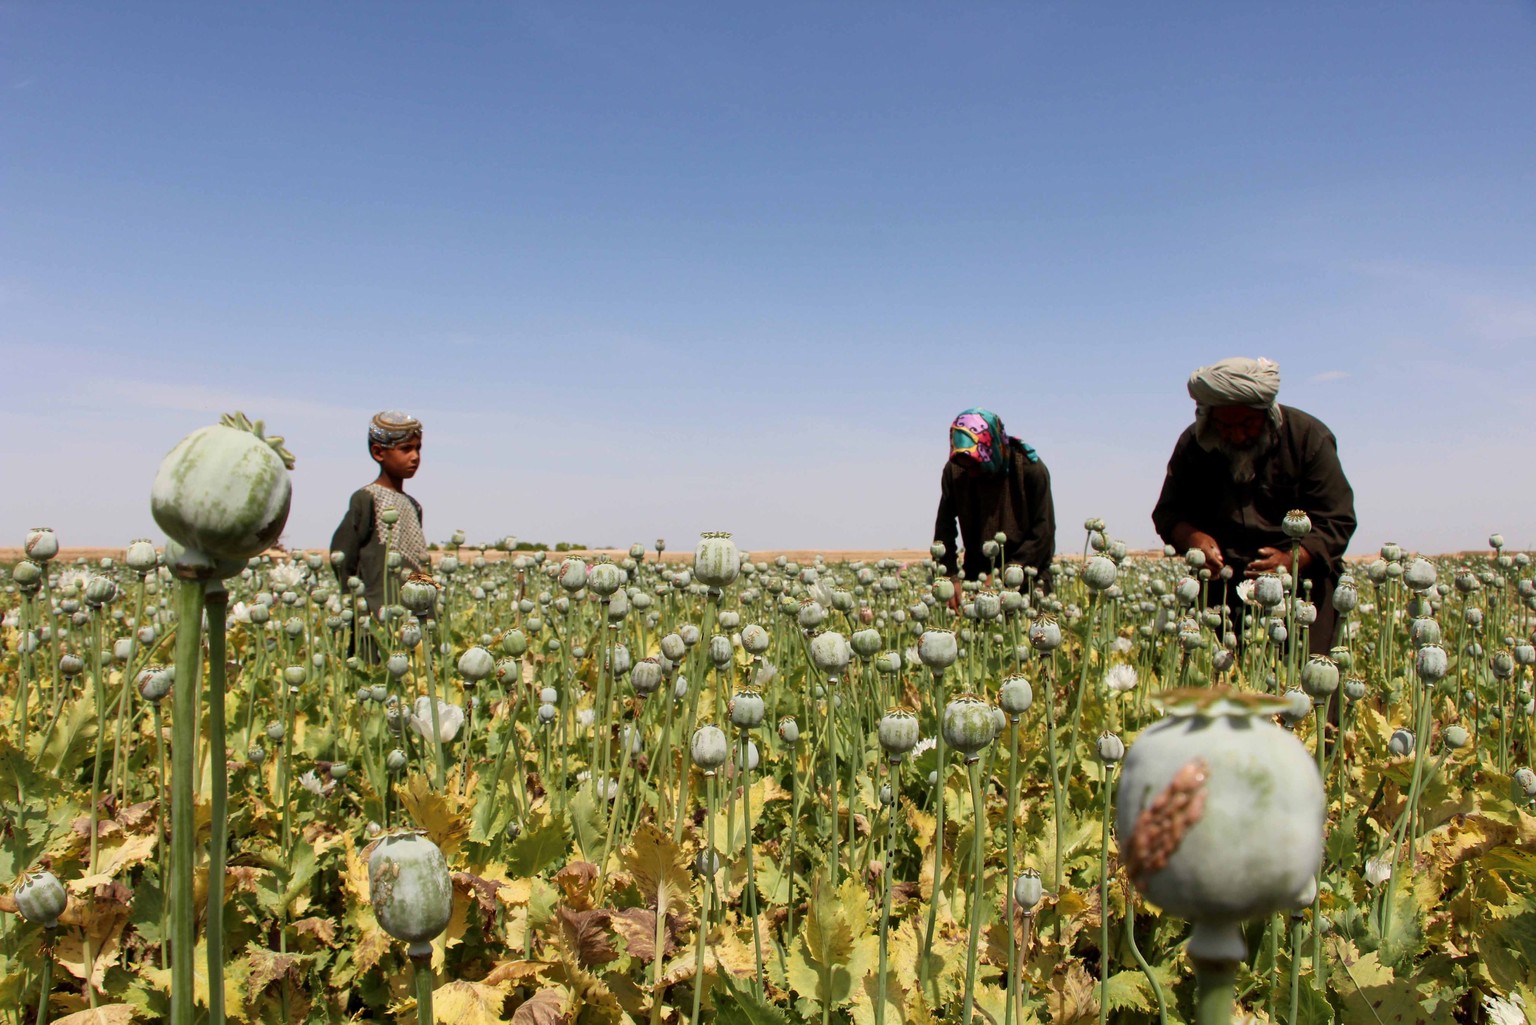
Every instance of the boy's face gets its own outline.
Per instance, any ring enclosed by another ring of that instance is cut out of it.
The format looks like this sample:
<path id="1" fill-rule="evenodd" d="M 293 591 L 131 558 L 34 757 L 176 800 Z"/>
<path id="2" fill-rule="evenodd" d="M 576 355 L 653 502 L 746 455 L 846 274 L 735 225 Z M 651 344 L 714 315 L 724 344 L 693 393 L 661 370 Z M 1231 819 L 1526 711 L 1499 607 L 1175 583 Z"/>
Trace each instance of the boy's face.
<path id="1" fill-rule="evenodd" d="M 412 478 L 418 470 L 421 456 L 421 437 L 411 437 L 393 447 L 387 447 L 377 444 L 371 445 L 371 452 L 383 471 L 390 476 L 402 480 Z"/>

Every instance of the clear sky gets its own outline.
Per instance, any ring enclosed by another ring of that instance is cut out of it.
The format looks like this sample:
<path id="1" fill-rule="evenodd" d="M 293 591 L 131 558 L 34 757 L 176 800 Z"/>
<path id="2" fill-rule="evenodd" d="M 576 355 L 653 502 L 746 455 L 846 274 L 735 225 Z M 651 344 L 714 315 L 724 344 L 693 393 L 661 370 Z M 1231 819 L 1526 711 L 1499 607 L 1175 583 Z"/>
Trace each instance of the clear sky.
<path id="1" fill-rule="evenodd" d="M 929 540 L 949 420 L 968 405 L 989 406 L 1040 452 L 1053 474 L 1062 550 L 1081 549 L 1081 520 L 1095 514 L 1135 547 L 1154 543 L 1149 516 L 1175 436 L 1189 422 L 1188 371 L 1227 355 L 1267 355 L 1282 364 L 1282 397 L 1332 426 L 1358 499 L 1357 553 L 1392 539 L 1425 552 L 1479 546 L 1497 528 L 1516 546 L 1536 546 L 1533 404 L 1536 363 L 1536 5 L 1521 2 L 961 4 L 393 3 L 0 3 L 0 546 L 50 524 L 65 544 L 116 545 L 155 529 L 147 496 L 158 460 L 184 434 L 232 408 L 265 418 L 298 457 L 289 544 L 325 545 L 351 491 L 372 477 L 363 431 L 374 409 L 404 407 L 426 421 L 423 471 L 409 487 L 425 504 L 428 533 L 618 544 L 733 529 L 743 547 L 913 547 Z"/>

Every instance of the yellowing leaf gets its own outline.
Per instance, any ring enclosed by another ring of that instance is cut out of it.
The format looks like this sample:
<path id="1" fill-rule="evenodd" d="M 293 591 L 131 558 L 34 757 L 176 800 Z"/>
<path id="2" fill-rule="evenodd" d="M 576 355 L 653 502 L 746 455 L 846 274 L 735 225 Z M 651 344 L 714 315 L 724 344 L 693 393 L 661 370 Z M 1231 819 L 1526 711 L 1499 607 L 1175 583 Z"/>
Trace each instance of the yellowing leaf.
<path id="1" fill-rule="evenodd" d="M 457 785 L 451 785 L 442 791 L 434 790 L 426 775 L 418 773 L 412 776 L 406 785 L 396 788 L 403 810 L 447 856 L 453 854 L 469 835 L 473 796 L 459 797 Z"/>
<path id="2" fill-rule="evenodd" d="M 1095 996 L 1095 983 L 1080 962 L 1073 961 L 1051 979 L 1046 995 L 1046 1002 L 1051 1025 L 1075 1025 L 1097 1019 L 1098 1005 Z"/>
<path id="3" fill-rule="evenodd" d="M 436 989 L 432 996 L 434 1021 L 447 1025 L 505 1025 L 507 1020 L 502 1013 L 507 994 L 501 988 L 483 983 L 455 980 Z"/>
<path id="4" fill-rule="evenodd" d="M 686 857 L 679 846 L 648 821 L 637 830 L 633 841 L 621 856 L 622 865 L 634 878 L 636 886 L 653 910 L 664 915 L 680 904 L 687 907 L 692 888 Z"/>

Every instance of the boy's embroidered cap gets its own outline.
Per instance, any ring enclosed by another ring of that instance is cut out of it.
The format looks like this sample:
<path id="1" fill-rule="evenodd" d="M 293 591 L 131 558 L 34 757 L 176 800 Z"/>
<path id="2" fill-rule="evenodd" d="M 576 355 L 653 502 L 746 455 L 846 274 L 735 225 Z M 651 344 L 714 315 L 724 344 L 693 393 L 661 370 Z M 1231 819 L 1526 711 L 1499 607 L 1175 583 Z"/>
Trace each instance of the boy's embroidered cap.
<path id="1" fill-rule="evenodd" d="M 422 423 L 411 414 L 395 410 L 387 410 L 375 414 L 371 420 L 368 433 L 370 443 L 391 447 L 398 445 L 410 438 L 422 436 Z"/>

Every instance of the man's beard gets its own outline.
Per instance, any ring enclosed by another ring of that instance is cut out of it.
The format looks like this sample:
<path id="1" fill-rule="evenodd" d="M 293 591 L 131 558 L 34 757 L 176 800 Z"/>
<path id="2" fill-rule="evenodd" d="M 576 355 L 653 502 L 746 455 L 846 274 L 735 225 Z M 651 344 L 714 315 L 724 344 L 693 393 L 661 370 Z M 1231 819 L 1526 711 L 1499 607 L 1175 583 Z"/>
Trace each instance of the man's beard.
<path id="1" fill-rule="evenodd" d="M 1218 452 L 1226 457 L 1233 482 L 1242 485 L 1250 484 L 1256 477 L 1259 469 L 1270 454 L 1278 446 L 1280 439 L 1278 426 L 1271 420 L 1266 420 L 1263 431 L 1257 438 L 1245 444 L 1235 444 L 1227 441 L 1222 437 L 1216 423 L 1211 419 L 1207 406 L 1197 410 L 1195 426 L 1195 439 L 1205 450 Z"/>

